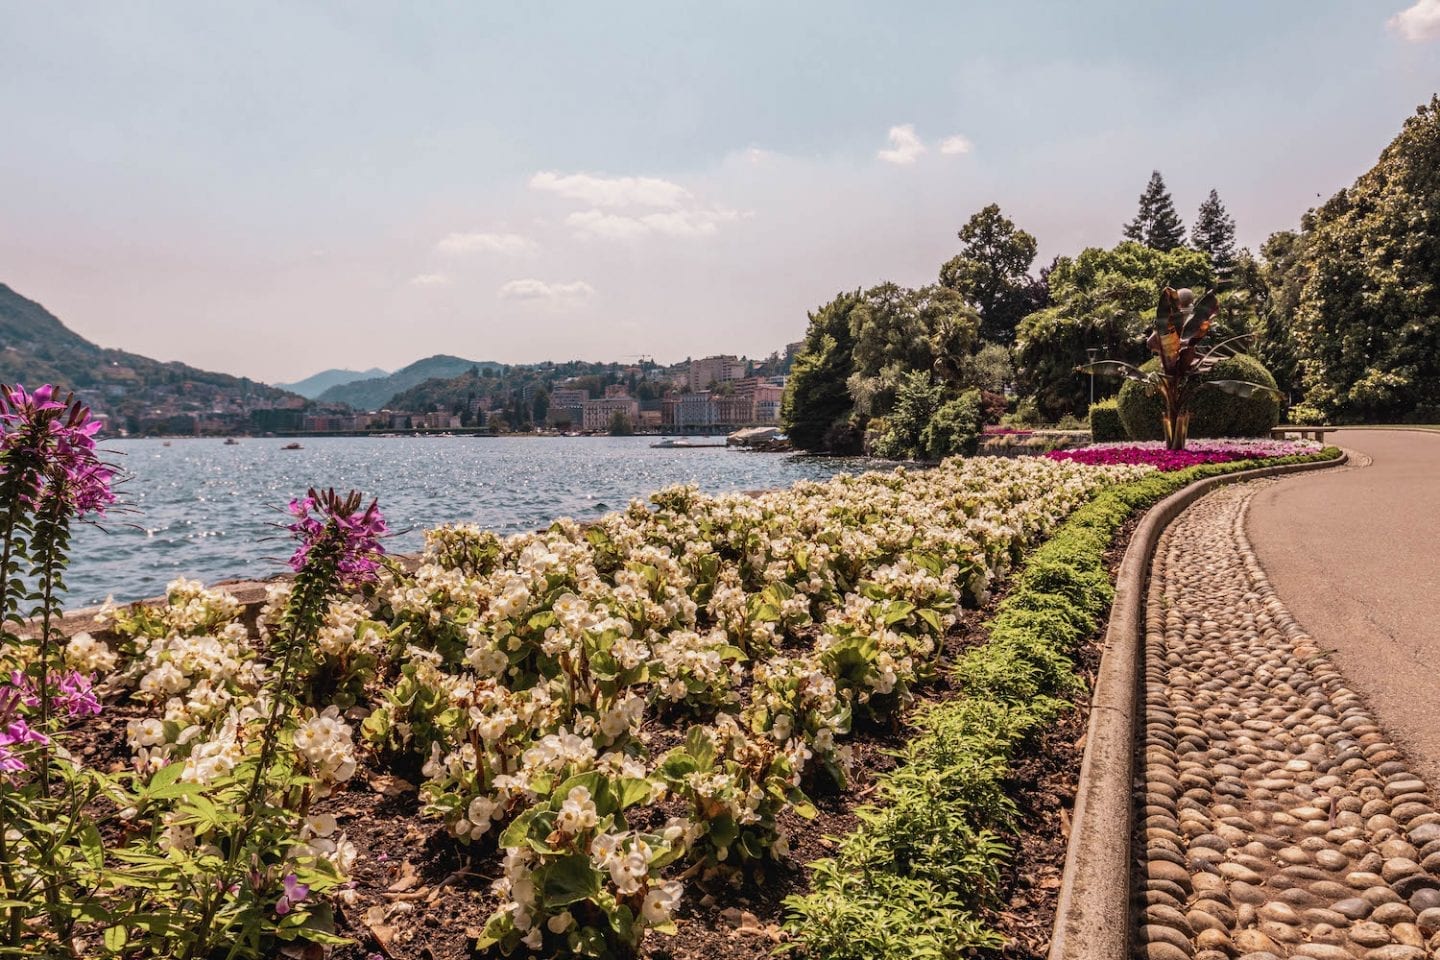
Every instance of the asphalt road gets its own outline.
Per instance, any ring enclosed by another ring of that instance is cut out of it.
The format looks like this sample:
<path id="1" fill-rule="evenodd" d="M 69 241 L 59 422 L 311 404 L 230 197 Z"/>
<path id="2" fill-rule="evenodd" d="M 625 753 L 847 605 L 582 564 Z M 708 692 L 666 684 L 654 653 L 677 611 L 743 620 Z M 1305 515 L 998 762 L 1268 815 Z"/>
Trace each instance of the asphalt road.
<path id="1" fill-rule="evenodd" d="M 1247 533 L 1273 586 L 1296 620 L 1332 658 L 1347 680 L 1429 783 L 1440 783 L 1440 433 L 1345 430 L 1327 439 L 1351 451 L 1352 465 L 1277 480 L 1253 498 Z"/>

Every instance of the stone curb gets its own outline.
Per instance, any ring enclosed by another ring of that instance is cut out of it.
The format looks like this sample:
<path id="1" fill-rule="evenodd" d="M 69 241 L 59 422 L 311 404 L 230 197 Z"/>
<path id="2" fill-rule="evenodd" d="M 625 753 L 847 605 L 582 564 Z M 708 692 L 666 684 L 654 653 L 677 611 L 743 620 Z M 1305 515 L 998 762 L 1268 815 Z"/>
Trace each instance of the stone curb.
<path id="1" fill-rule="evenodd" d="M 1090 707 L 1086 740 L 1048 960 L 1129 960 L 1131 944 L 1131 852 L 1137 710 L 1146 622 L 1146 598 L 1151 560 L 1162 533 L 1191 503 L 1222 485 L 1341 466 L 1349 461 L 1349 452 L 1342 449 L 1341 456 L 1333 460 L 1263 467 L 1206 478 L 1180 490 L 1149 509 L 1130 540 L 1116 578 L 1115 594 Z"/>

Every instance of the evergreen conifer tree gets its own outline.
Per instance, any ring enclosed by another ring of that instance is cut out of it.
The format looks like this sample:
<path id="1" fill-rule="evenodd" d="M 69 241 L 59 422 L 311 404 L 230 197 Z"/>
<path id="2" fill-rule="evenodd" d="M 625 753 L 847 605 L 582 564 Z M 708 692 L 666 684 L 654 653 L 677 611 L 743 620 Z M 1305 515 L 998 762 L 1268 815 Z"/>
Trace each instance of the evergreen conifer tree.
<path id="1" fill-rule="evenodd" d="M 1140 197 L 1140 204 L 1136 216 L 1124 229 L 1124 237 L 1142 244 L 1165 253 L 1184 244 L 1185 231 L 1159 170 L 1153 172 L 1145 190 Z"/>
<path id="2" fill-rule="evenodd" d="M 1235 222 L 1228 214 L 1216 191 L 1212 188 L 1208 197 L 1202 204 L 1190 233 L 1191 245 L 1210 256 L 1212 264 L 1218 269 L 1226 269 L 1235 263 Z"/>

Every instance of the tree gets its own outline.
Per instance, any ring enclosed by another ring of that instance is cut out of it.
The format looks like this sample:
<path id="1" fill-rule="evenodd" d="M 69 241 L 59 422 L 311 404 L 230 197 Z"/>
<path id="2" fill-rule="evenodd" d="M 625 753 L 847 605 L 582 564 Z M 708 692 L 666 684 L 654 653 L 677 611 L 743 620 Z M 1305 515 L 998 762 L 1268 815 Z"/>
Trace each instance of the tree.
<path id="1" fill-rule="evenodd" d="M 894 402 L 900 378 L 910 371 L 934 372 L 947 381 L 954 378 L 963 358 L 972 350 L 980 320 L 956 291 L 935 285 L 911 290 L 886 282 L 865 292 L 863 301 L 851 316 L 853 367 L 847 385 L 856 410 L 865 416 L 883 415 Z"/>
<path id="2" fill-rule="evenodd" d="M 1191 246 L 1209 255 L 1212 263 L 1219 270 L 1225 270 L 1232 266 L 1235 260 L 1235 222 L 1228 214 L 1215 189 L 1211 189 L 1208 197 L 1201 205 L 1190 234 Z"/>
<path id="3" fill-rule="evenodd" d="M 854 368 L 851 318 L 862 304 L 862 293 L 858 290 L 853 293 L 844 293 L 809 315 L 809 325 L 803 345 L 793 364 L 782 400 L 782 423 L 793 444 L 801 450 L 834 449 L 827 445 L 833 428 L 848 421 L 854 405 L 846 386 Z M 857 436 L 853 441 L 853 448 L 859 448 Z"/>
<path id="4" fill-rule="evenodd" d="M 1440 415 L 1440 177 L 1440 96 L 1435 96 L 1410 117 L 1374 167 L 1308 217 L 1299 267 L 1305 273 L 1293 324 L 1306 404 L 1332 420 L 1377 420 Z"/>
<path id="5" fill-rule="evenodd" d="M 1171 197 L 1160 173 L 1157 169 L 1152 175 L 1145 190 L 1141 195 L 1136 216 L 1123 230 L 1125 238 L 1166 253 L 1184 244 L 1185 237 L 1184 226 L 1176 211 Z"/>
<path id="6" fill-rule="evenodd" d="M 608 429 L 609 436 L 631 436 L 634 432 L 634 427 L 629 417 L 622 410 L 615 410 L 612 414 Z"/>
<path id="7" fill-rule="evenodd" d="M 1003 215 L 998 204 L 992 203 L 973 215 L 958 234 L 963 250 L 940 268 L 940 284 L 959 293 L 980 315 L 980 335 L 987 340 L 1008 344 L 1014 341 L 1016 325 L 1023 316 L 1040 305 L 1034 302 L 1035 282 L 1028 274 L 1036 255 L 1036 239 Z"/>
<path id="8" fill-rule="evenodd" d="M 542 387 L 536 391 L 532 401 L 532 410 L 533 422 L 537 424 L 544 424 L 548 415 L 550 398 L 548 391 Z"/>
<path id="9" fill-rule="evenodd" d="M 1206 255 L 1183 247 L 1164 252 L 1133 242 L 1123 242 L 1111 250 L 1088 248 L 1074 257 L 1058 257 L 1048 274 L 1052 306 L 1030 313 L 1020 324 L 1014 354 L 1020 389 L 1034 398 L 1043 415 L 1053 418 L 1084 413 L 1089 395 L 1089 379 L 1076 374 L 1075 367 L 1088 359 L 1087 349 L 1097 349 L 1099 357 L 1138 364 L 1148 355 L 1140 339 L 1153 314 L 1157 293 L 1166 286 L 1205 288 L 1213 285 L 1214 271 Z M 1114 393 L 1114 385 L 1100 380 L 1096 384 L 1097 400 Z M 1218 332 L 1222 336 L 1232 331 L 1223 323 Z"/>

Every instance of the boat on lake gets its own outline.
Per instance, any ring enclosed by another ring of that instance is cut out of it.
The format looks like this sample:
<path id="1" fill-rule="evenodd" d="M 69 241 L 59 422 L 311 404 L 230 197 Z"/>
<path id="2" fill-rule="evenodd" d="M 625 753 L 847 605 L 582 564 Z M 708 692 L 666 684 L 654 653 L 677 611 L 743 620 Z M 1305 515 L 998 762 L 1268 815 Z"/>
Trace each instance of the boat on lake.
<path id="1" fill-rule="evenodd" d="M 283 446 L 279 449 L 286 450 L 299 450 L 303 449 L 302 445 L 297 442 L 293 442 Z"/>
<path id="2" fill-rule="evenodd" d="M 713 442 L 700 442 L 691 438 L 669 438 L 651 444 L 651 448 L 664 449 L 717 449 L 726 447 L 725 441 Z"/>

